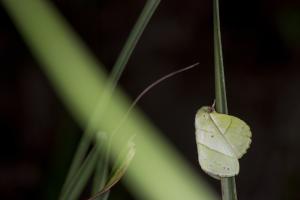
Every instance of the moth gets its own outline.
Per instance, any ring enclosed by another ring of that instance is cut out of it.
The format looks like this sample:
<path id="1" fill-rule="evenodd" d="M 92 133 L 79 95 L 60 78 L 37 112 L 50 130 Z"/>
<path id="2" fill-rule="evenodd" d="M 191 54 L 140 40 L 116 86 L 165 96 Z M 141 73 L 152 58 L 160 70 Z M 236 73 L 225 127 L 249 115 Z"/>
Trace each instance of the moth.
<path id="1" fill-rule="evenodd" d="M 249 126 L 245 122 L 238 118 L 233 116 L 215 112 L 214 106 L 204 106 L 198 110 L 195 119 L 196 137 L 196 141 L 198 153 L 198 159 L 202 170 L 211 176 L 217 179 L 224 177 L 231 177 L 237 175 L 239 172 L 239 159 L 245 154 L 251 143 L 251 137 L 252 135 Z"/>

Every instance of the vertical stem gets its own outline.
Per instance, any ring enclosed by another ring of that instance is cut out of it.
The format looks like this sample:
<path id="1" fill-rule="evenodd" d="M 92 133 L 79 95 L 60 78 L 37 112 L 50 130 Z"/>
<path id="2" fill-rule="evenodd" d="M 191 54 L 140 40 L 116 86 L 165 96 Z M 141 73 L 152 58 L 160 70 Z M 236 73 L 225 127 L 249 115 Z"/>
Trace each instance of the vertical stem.
<path id="1" fill-rule="evenodd" d="M 215 81 L 215 86 L 216 106 L 216 110 L 221 113 L 228 114 L 227 102 L 226 93 L 225 79 L 223 61 L 222 49 L 221 38 L 220 26 L 219 7 L 219 1 L 217 0 L 213 0 L 213 16 L 214 38 L 214 47 Z M 234 177 L 230 177 L 228 178 L 221 178 L 222 198 L 222 200 L 237 200 L 237 195 L 235 182 L 235 178 Z"/>
<path id="2" fill-rule="evenodd" d="M 225 79 L 223 61 L 222 49 L 221 38 L 220 26 L 219 13 L 219 4 L 218 0 L 214 0 L 213 3 L 213 12 L 214 42 L 214 52 L 215 72 L 215 87 L 216 103 L 216 107 L 217 111 L 221 113 L 228 114 L 227 103 L 226 92 Z"/>
<path id="3" fill-rule="evenodd" d="M 222 200 L 237 200 L 237 193 L 236 188 L 235 179 L 234 177 L 230 177 L 228 178 L 221 178 L 222 197 Z"/>

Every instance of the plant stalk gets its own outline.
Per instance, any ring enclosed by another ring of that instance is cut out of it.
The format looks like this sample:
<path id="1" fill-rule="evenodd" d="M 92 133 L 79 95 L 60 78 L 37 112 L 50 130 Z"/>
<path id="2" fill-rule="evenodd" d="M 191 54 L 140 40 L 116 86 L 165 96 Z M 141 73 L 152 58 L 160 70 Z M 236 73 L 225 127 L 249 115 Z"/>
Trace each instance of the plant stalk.
<path id="1" fill-rule="evenodd" d="M 74 180 L 76 179 L 75 175 L 84 161 L 84 158 L 87 153 L 93 139 L 94 135 L 93 133 L 96 132 L 95 124 L 98 124 L 98 121 L 103 117 L 106 110 L 105 109 L 112 96 L 115 89 L 118 81 L 120 77 L 123 72 L 128 61 L 143 32 L 146 27 L 159 4 L 161 0 L 148 0 L 145 5 L 143 10 L 131 32 L 122 50 L 119 55 L 115 64 L 113 67 L 111 74 L 105 87 L 102 95 L 86 129 L 79 144 L 75 154 L 69 171 L 66 180 L 62 189 L 61 196 L 64 196 L 66 190 L 70 185 L 74 184 Z M 91 156 L 98 156 L 96 153 Z M 107 163 L 103 163 L 103 165 L 108 165 Z M 104 161 L 108 162 L 108 159 Z M 97 185 L 92 187 L 98 187 Z"/>
<path id="2" fill-rule="evenodd" d="M 219 0 L 213 0 L 213 10 L 214 44 L 214 54 L 215 76 L 215 82 L 216 110 L 220 113 L 228 114 L 226 91 L 225 79 L 224 70 L 222 50 L 221 37 L 220 25 L 219 8 Z M 237 200 L 237 193 L 236 189 L 235 178 L 233 177 L 230 177 L 226 178 L 221 178 L 222 200 Z"/>

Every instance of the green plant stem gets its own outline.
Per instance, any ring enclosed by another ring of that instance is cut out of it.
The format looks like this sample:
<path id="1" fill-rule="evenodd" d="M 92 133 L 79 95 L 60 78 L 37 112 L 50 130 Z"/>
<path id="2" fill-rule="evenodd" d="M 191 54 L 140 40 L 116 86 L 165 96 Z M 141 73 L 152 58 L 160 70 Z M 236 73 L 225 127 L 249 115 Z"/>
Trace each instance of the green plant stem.
<path id="1" fill-rule="evenodd" d="M 97 164 L 92 187 L 92 191 L 91 194 L 93 195 L 103 188 L 108 179 L 109 163 L 109 153 L 108 148 L 103 146 L 101 149 L 102 150 L 100 153 Z"/>
<path id="2" fill-rule="evenodd" d="M 235 179 L 234 177 L 230 177 L 228 178 L 221 178 L 222 197 L 222 200 L 237 200 L 237 195 L 236 188 Z"/>
<path id="3" fill-rule="evenodd" d="M 60 197 L 60 199 L 78 199 L 83 189 L 87 183 L 96 165 L 99 154 L 98 152 L 99 148 L 94 147 L 78 170 L 77 170 L 72 182 L 65 188 L 64 192 Z"/>
<path id="4" fill-rule="evenodd" d="M 218 0 L 214 0 L 213 7 L 213 14 L 214 34 L 214 51 L 215 71 L 215 87 L 216 103 L 216 107 L 217 111 L 221 113 L 228 114 L 227 104 L 226 91 L 225 79 L 223 61 L 222 49 L 221 38 L 220 26 L 219 13 L 219 7 Z"/>
<path id="5" fill-rule="evenodd" d="M 76 178 L 74 177 L 82 162 L 87 152 L 93 138 L 93 133 L 97 130 L 92 126 L 104 116 L 105 110 L 109 101 L 110 100 L 118 81 L 131 55 L 146 26 L 149 22 L 154 12 L 158 6 L 161 0 L 148 0 L 146 3 L 142 12 L 131 32 L 122 50 L 119 55 L 115 64 L 113 68 L 103 93 L 94 113 L 91 118 L 88 126 L 84 133 L 74 157 L 68 174 L 62 190 L 62 196 L 65 192 L 65 188 L 66 188 L 73 184 L 73 183 Z M 108 164 L 104 163 L 102 164 L 108 167 Z M 98 187 L 97 185 L 92 187 Z M 105 160 L 108 162 L 108 159 Z"/>
<path id="6" fill-rule="evenodd" d="M 219 7 L 219 2 L 218 0 L 214 0 L 213 3 L 213 10 L 214 44 L 214 50 L 215 72 L 215 86 L 216 106 L 216 110 L 220 113 L 228 114 L 226 91 L 225 79 L 223 61 L 222 49 L 221 38 L 220 26 Z M 235 178 L 233 177 L 230 177 L 226 178 L 221 178 L 222 200 L 237 200 L 237 194 L 236 189 Z"/>

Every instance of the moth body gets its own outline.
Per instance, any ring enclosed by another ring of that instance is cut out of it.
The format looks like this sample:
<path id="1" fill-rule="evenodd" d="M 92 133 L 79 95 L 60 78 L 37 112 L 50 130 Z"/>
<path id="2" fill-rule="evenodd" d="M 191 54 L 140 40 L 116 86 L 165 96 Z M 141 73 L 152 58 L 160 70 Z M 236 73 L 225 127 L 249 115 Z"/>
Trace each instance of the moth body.
<path id="1" fill-rule="evenodd" d="M 244 155 L 249 147 L 251 142 L 251 134 L 249 126 L 241 120 L 233 116 L 217 113 L 212 107 L 205 106 L 197 111 L 195 122 L 196 132 L 196 140 L 198 152 L 198 157 L 201 168 L 210 175 L 215 178 L 235 176 L 239 173 L 239 164 L 238 159 Z"/>

